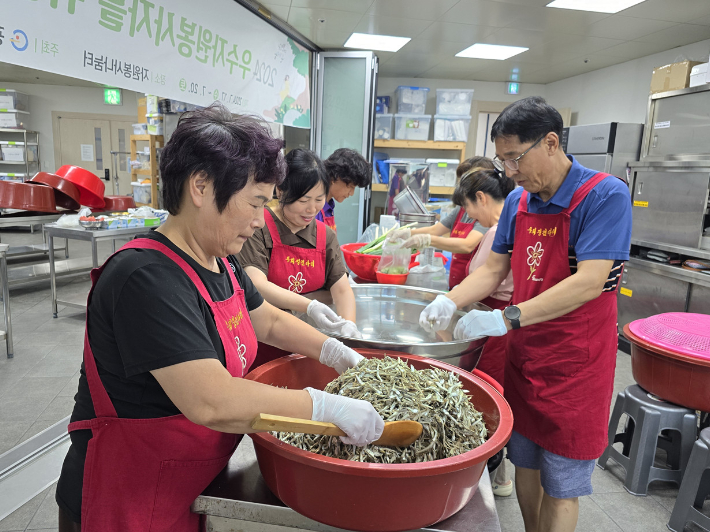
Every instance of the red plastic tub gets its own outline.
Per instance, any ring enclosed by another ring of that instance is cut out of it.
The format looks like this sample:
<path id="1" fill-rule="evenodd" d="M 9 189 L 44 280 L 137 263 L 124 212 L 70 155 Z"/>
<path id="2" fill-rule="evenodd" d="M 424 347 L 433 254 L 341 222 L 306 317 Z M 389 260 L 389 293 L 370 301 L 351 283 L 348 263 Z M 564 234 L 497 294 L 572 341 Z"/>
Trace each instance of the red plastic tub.
<path id="1" fill-rule="evenodd" d="M 399 274 L 388 274 L 381 272 L 377 269 L 376 274 L 377 282 L 381 284 L 386 284 L 403 285 L 406 281 L 409 273 Z"/>
<path id="2" fill-rule="evenodd" d="M 417 369 L 435 367 L 455 372 L 471 395 L 473 404 L 482 412 L 490 433 L 489 438 L 482 446 L 456 457 L 418 464 L 374 464 L 354 462 L 327 457 L 304 451 L 280 441 L 267 433 L 251 434 L 262 476 L 273 493 L 292 509 L 312 519 L 332 526 L 359 531 L 391 532 L 418 529 L 446 519 L 464 507 L 474 495 L 488 459 L 504 447 L 512 433 L 513 417 L 509 405 L 492 385 L 464 370 L 432 359 L 395 352 L 359 350 L 366 358 L 387 356 L 403 358 Z M 309 386 L 321 389 L 338 375 L 334 370 L 300 355 L 290 355 L 265 364 L 246 375 L 247 379 L 278 386 L 300 389 Z"/>
<path id="3" fill-rule="evenodd" d="M 80 192 L 72 182 L 60 176 L 45 172 L 40 172 L 30 179 L 30 182 L 37 183 L 49 186 L 54 189 L 55 200 L 56 206 L 71 210 L 78 210 L 80 207 Z"/>
<path id="4" fill-rule="evenodd" d="M 0 180 L 0 208 L 16 209 L 37 212 L 56 213 L 56 208 L 54 190 L 50 187 L 42 184 L 7 181 Z"/>
<path id="5" fill-rule="evenodd" d="M 57 170 L 55 174 L 72 182 L 80 192 L 80 203 L 85 206 L 98 209 L 103 209 L 105 205 L 104 197 L 105 185 L 101 179 L 91 172 L 80 167 L 68 165 L 64 165 Z"/>
<path id="6" fill-rule="evenodd" d="M 346 263 L 352 272 L 359 277 L 364 280 L 373 282 L 377 282 L 377 269 L 381 256 L 379 255 L 369 255 L 356 253 L 354 252 L 367 244 L 365 243 L 351 243 L 349 244 L 344 244 L 340 246 Z M 410 261 L 410 266 L 415 262 L 417 254 L 413 254 Z"/>
<path id="7" fill-rule="evenodd" d="M 104 196 L 105 206 L 106 212 L 122 212 L 127 211 L 128 208 L 137 208 L 133 197 L 131 196 L 112 196 Z"/>
<path id="8" fill-rule="evenodd" d="M 678 354 L 653 344 L 639 337 L 630 330 L 630 324 L 626 324 L 623 330 L 624 335 L 631 343 L 632 374 L 639 386 L 665 400 L 688 408 L 707 412 L 710 411 L 710 360 Z"/>

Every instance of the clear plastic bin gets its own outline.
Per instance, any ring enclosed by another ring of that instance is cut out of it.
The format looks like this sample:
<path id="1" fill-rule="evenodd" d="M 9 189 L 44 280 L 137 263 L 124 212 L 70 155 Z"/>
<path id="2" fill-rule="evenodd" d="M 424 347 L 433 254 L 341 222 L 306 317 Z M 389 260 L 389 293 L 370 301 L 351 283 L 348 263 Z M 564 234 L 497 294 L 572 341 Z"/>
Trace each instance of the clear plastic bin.
<path id="1" fill-rule="evenodd" d="M 471 112 L 471 107 L 474 89 L 437 89 L 436 93 L 437 101 L 437 108 L 436 113 L 442 115 L 469 115 Z"/>
<path id="2" fill-rule="evenodd" d="M 24 121 L 29 120 L 29 113 L 25 111 L 14 111 L 8 110 L 6 111 L 0 111 L 0 128 L 4 128 L 23 129 L 25 126 Z"/>
<path id="3" fill-rule="evenodd" d="M 393 114 L 377 114 L 375 118 L 375 139 L 383 139 L 388 140 L 392 138 L 392 126 Z"/>
<path id="4" fill-rule="evenodd" d="M 435 123 L 434 128 L 434 141 L 444 141 L 467 142 L 471 117 L 470 115 L 462 115 L 458 116 L 452 115 L 435 115 L 434 118 Z"/>
<path id="5" fill-rule="evenodd" d="M 429 135 L 429 131 L 432 115 L 427 115 L 402 113 L 404 114 L 395 114 L 395 139 L 400 140 L 428 140 Z"/>
<path id="6" fill-rule="evenodd" d="M 140 135 L 147 134 L 147 123 L 137 123 L 132 125 L 133 127 L 133 134 L 136 135 Z"/>
<path id="7" fill-rule="evenodd" d="M 163 135 L 163 115 L 155 114 L 146 114 L 147 124 L 147 130 L 148 134 L 153 135 Z"/>
<path id="8" fill-rule="evenodd" d="M 28 111 L 29 105 L 29 96 L 11 89 L 0 89 L 0 109 L 13 109 L 17 110 Z"/>
<path id="9" fill-rule="evenodd" d="M 2 153 L 2 159 L 6 161 L 20 162 L 25 162 L 25 147 L 23 142 L 0 142 L 0 149 Z M 29 162 L 33 162 L 37 161 L 38 151 L 38 146 L 27 145 L 27 157 Z"/>
<path id="10" fill-rule="evenodd" d="M 396 89 L 397 101 L 397 113 L 404 113 L 423 114 L 426 110 L 426 102 L 430 88 L 424 87 L 418 87 L 400 86 Z"/>
<path id="11" fill-rule="evenodd" d="M 139 182 L 131 182 L 133 190 L 133 195 L 135 203 L 147 204 L 151 204 L 151 184 L 149 183 L 143 184 Z"/>
<path id="12" fill-rule="evenodd" d="M 437 186 L 454 187 L 456 184 L 456 171 L 460 161 L 455 159 L 427 159 L 426 161 L 429 165 L 430 186 Z"/>

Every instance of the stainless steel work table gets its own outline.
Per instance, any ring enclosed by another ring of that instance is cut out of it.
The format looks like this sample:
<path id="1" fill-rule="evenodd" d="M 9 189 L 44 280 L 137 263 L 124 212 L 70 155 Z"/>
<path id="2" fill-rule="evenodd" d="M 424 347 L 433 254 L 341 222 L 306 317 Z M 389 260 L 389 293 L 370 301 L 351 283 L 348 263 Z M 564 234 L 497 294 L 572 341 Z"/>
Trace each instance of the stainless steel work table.
<path id="1" fill-rule="evenodd" d="M 113 248 L 115 253 L 116 248 L 115 241 L 117 239 L 129 238 L 148 232 L 154 228 L 139 227 L 120 229 L 99 229 L 69 228 L 59 227 L 54 224 L 47 224 L 43 227 L 47 235 L 49 252 L 50 281 L 52 298 L 51 299 L 53 317 L 57 319 L 57 307 L 58 303 L 75 308 L 86 309 L 85 305 L 71 302 L 57 300 L 55 261 L 53 250 L 53 238 L 62 238 L 86 241 L 91 242 L 92 264 L 93 268 L 99 267 L 97 246 L 99 241 L 106 240 L 113 240 Z"/>
<path id="2" fill-rule="evenodd" d="M 42 225 L 54 222 L 60 218 L 63 214 L 71 214 L 71 212 L 59 213 L 21 213 L 17 213 L 0 215 L 0 228 L 28 225 L 32 228 L 36 225 Z M 46 243 L 37 245 L 13 247 L 8 250 L 8 258 L 13 258 L 32 255 L 40 255 L 48 252 L 48 247 Z M 65 250 L 65 259 L 69 256 L 68 240 L 65 240 L 65 248 L 57 248 L 56 251 L 61 250 Z M 46 242 L 46 233 L 44 237 Z"/>
<path id="3" fill-rule="evenodd" d="M 5 339 L 7 352 L 7 358 L 13 358 L 13 346 L 12 333 L 11 316 L 9 296 L 9 282 L 7 264 L 7 252 L 9 248 L 9 244 L 0 244 L 0 282 L 2 285 L 2 290 L 4 317 L 4 323 L 5 329 L 0 332 L 0 340 Z"/>
<path id="4" fill-rule="evenodd" d="M 207 515 L 209 519 L 209 529 L 215 532 L 240 529 L 235 521 L 282 526 L 300 530 L 320 532 L 334 532 L 342 530 L 315 521 L 305 517 L 286 506 L 272 494 L 261 475 L 251 440 L 245 436 L 228 465 L 193 504 L 192 508 L 193 512 Z M 473 498 L 463 509 L 446 520 L 421 530 L 455 532 L 500 532 L 500 526 L 489 476 L 486 468 L 481 478 L 479 488 Z"/>

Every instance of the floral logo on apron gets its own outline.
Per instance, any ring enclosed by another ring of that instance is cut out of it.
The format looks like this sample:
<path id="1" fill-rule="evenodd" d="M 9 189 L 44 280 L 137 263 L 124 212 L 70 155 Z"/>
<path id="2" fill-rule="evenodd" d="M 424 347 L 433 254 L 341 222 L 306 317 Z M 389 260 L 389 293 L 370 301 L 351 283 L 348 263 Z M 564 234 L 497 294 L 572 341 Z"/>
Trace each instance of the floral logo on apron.
<path id="1" fill-rule="evenodd" d="M 538 241 L 534 246 L 528 246 L 527 249 L 528 256 L 527 263 L 530 268 L 530 274 L 527 279 L 528 280 L 532 279 L 534 281 L 540 281 L 544 280 L 533 276 L 538 266 L 539 267 L 544 250 L 542 247 L 541 242 Z"/>
<path id="2" fill-rule="evenodd" d="M 242 370 L 245 371 L 247 365 L 247 361 L 245 357 L 246 351 L 247 350 L 246 345 L 242 344 L 238 336 L 234 337 L 237 347 L 238 354 L 242 364 Z"/>
<path id="3" fill-rule="evenodd" d="M 289 276 L 290 290 L 297 293 L 302 293 L 303 289 L 306 284 L 306 279 L 303 278 L 302 272 L 298 272 L 295 276 L 293 275 Z"/>

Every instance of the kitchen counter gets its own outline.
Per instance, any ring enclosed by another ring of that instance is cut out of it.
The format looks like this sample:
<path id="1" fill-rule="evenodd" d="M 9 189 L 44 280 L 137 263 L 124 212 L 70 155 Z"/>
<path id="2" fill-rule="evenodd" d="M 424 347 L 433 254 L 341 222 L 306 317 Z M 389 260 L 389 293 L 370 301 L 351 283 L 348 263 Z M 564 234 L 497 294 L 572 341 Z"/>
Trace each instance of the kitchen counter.
<path id="1" fill-rule="evenodd" d="M 342 530 L 322 524 L 305 517 L 286 506 L 271 493 L 260 473 L 251 439 L 245 436 L 226 468 L 220 473 L 206 490 L 194 502 L 192 508 L 194 512 L 207 515 L 207 530 L 217 531 L 248 530 L 252 527 L 261 531 L 282 530 L 276 527 L 286 527 L 298 530 L 321 532 L 338 532 Z M 420 531 L 474 532 L 501 532 L 489 475 L 485 469 L 479 484 L 479 488 L 473 498 L 462 510 L 445 520 Z M 257 529 L 254 524 L 262 525 Z"/>

